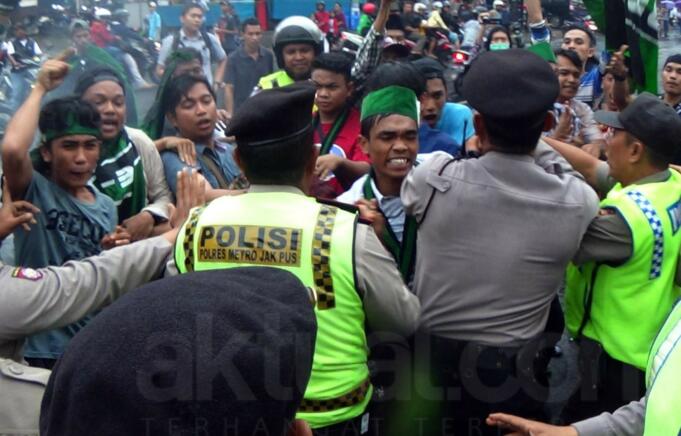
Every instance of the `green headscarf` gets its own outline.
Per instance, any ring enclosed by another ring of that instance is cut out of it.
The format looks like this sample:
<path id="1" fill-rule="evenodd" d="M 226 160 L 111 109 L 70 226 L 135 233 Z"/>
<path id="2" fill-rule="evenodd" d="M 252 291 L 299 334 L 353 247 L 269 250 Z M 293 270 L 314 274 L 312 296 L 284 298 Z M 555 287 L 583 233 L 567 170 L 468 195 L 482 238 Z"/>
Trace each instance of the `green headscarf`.
<path id="1" fill-rule="evenodd" d="M 410 118 L 418 122 L 419 118 L 416 95 L 411 89 L 400 86 L 389 86 L 370 93 L 363 98 L 361 110 L 361 121 L 372 116 L 380 114 L 399 114 Z"/>
<path id="2" fill-rule="evenodd" d="M 142 129 L 152 140 L 156 140 L 162 137 L 165 123 L 165 108 L 162 107 L 161 103 L 168 84 L 173 75 L 178 64 L 186 63 L 196 59 L 196 55 L 186 49 L 172 52 L 168 58 L 164 72 L 158 87 L 155 99 L 148 111 L 142 125 Z"/>

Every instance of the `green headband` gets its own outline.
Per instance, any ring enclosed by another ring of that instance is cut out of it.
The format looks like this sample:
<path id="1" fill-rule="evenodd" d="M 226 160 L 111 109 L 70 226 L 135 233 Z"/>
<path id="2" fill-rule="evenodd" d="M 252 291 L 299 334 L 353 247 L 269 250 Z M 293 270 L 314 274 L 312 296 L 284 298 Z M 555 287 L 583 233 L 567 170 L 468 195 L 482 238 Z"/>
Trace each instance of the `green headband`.
<path id="1" fill-rule="evenodd" d="M 410 118 L 418 122 L 419 118 L 416 95 L 411 89 L 399 86 L 389 86 L 370 93 L 363 99 L 361 110 L 361 119 L 362 121 L 369 117 L 380 114 L 399 114 Z"/>
<path id="2" fill-rule="evenodd" d="M 66 118 L 67 128 L 60 130 L 48 130 L 42 133 L 42 141 L 46 143 L 58 138 L 71 135 L 89 135 L 94 136 L 99 139 L 101 135 L 99 128 L 95 127 L 86 126 L 80 123 L 80 122 L 76 117 L 74 113 L 69 113 Z"/>

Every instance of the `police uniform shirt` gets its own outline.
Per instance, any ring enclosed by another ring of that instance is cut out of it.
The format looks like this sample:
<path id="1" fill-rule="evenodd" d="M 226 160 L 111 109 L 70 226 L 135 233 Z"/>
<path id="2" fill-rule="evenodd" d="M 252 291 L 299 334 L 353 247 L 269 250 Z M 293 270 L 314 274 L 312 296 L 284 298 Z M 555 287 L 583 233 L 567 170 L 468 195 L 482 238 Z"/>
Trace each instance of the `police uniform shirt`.
<path id="1" fill-rule="evenodd" d="M 610 264 L 621 264 L 625 262 L 631 257 L 633 244 L 631 231 L 628 225 L 618 213 L 598 215 L 590 225 L 573 260 L 575 264 L 579 265 L 589 262 L 606 262 Z M 609 165 L 605 162 L 601 162 L 597 169 L 597 187 L 600 192 L 605 194 L 611 190 L 616 182 L 609 174 Z M 663 182 L 670 177 L 670 170 L 664 170 L 634 182 L 638 185 Z M 675 283 L 681 286 L 681 256 L 678 257 Z"/>
<path id="2" fill-rule="evenodd" d="M 452 161 L 449 156 L 438 152 L 429 160 L 411 171 L 403 183 L 401 194 L 406 213 L 415 217 L 419 223 L 414 290 L 422 304 L 420 326 L 434 335 L 456 340 L 471 341 L 493 346 L 519 345 L 542 332 L 547 319 L 550 305 L 563 278 L 565 267 L 576 252 L 583 234 L 598 211 L 598 196 L 581 178 L 576 176 L 567 162 L 541 141 L 534 156 L 490 152 L 478 159 Z"/>
<path id="3" fill-rule="evenodd" d="M 110 250 L 101 255 L 67 263 L 62 266 L 37 269 L 14 267 L 0 264 L 0 281 L 3 285 L 0 296 L 0 434 L 37 435 L 41 400 L 51 372 L 41 368 L 32 368 L 23 364 L 22 348 L 25 337 L 38 332 L 67 325 L 121 296 L 125 292 L 161 275 L 162 261 L 171 251 L 171 246 L 164 237 L 157 237 Z"/>
<path id="4" fill-rule="evenodd" d="M 401 278 L 394 260 L 382 245 L 372 228 L 363 224 L 357 224 L 354 245 L 356 284 L 357 290 L 361 296 L 369 327 L 376 331 L 388 331 L 407 336 L 413 333 L 417 324 L 420 307 L 418 299 L 408 289 Z M 275 185 L 251 185 L 249 193 L 274 193 L 279 192 L 306 195 L 296 187 Z M 174 259 L 171 255 L 166 266 L 166 275 L 178 275 Z"/>
<path id="5" fill-rule="evenodd" d="M 125 292 L 160 275 L 164 260 L 171 250 L 171 246 L 164 237 L 157 237 L 107 251 L 100 255 L 67 263 L 62 266 L 36 269 L 0 265 L 0 281 L 3 285 L 0 294 L 0 358 L 8 358 L 19 362 L 23 360 L 22 351 L 24 338 L 34 333 L 66 325 L 76 321 L 101 306 L 114 300 Z"/>

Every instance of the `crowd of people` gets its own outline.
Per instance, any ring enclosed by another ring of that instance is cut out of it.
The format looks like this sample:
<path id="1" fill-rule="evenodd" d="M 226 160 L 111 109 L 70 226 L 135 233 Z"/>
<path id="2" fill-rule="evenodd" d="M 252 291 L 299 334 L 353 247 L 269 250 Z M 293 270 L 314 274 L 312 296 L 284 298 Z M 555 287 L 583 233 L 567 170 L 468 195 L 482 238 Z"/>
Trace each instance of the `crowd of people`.
<path id="1" fill-rule="evenodd" d="M 13 243 L 13 260 L 0 268 L 0 434 L 81 435 L 473 435 L 677 435 L 681 429 L 681 268 L 681 53 L 666 58 L 662 72 L 663 95 L 630 94 L 625 45 L 606 60 L 597 58 L 595 34 L 577 25 L 563 30 L 560 48 L 553 50 L 539 0 L 525 0 L 531 45 L 516 48 L 504 20 L 513 20 L 502 0 L 486 5 L 465 4 L 453 12 L 449 4 L 383 0 L 363 8 L 369 24 L 359 47 L 349 52 L 338 41 L 347 24 L 339 3 L 329 13 L 322 1 L 310 17 L 294 16 L 282 20 L 272 34 L 272 51 L 263 46 L 259 20 L 237 17 L 229 1 L 214 32 L 204 26 L 205 7 L 194 3 L 182 7 L 180 29 L 161 38 L 159 22 L 148 32 L 161 42 L 156 98 L 137 129 L 129 114 L 137 85 L 122 58 L 96 43 L 113 24 L 96 18 L 71 25 L 73 47 L 44 62 L 2 139 L 3 202 L 0 211 L 0 243 Z M 558 415 L 546 405 L 553 386 L 549 362 L 563 357 L 557 344 L 564 332 L 578 345 L 580 382 Z M 429 47 L 429 31 L 444 26 L 451 43 L 470 48 L 474 58 L 460 80 L 461 103 L 449 102 L 448 70 Z M 11 62 L 21 62 L 19 31 Z"/>

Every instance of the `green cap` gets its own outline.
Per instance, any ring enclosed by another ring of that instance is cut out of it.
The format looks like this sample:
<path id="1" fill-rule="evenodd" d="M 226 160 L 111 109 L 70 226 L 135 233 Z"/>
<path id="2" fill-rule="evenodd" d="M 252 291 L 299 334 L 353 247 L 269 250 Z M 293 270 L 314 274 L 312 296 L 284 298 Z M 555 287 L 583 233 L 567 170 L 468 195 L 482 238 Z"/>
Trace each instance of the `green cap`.
<path id="1" fill-rule="evenodd" d="M 527 49 L 540 57 L 550 63 L 556 63 L 556 58 L 553 50 L 549 42 L 542 41 L 544 42 L 539 42 L 528 47 Z"/>
<path id="2" fill-rule="evenodd" d="M 410 118 L 418 122 L 419 118 L 416 95 L 411 89 L 399 86 L 389 86 L 370 93 L 363 99 L 361 110 L 361 119 L 362 121 L 369 117 L 380 114 L 399 114 Z"/>

